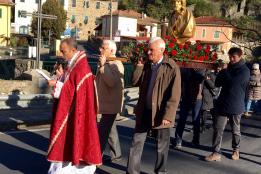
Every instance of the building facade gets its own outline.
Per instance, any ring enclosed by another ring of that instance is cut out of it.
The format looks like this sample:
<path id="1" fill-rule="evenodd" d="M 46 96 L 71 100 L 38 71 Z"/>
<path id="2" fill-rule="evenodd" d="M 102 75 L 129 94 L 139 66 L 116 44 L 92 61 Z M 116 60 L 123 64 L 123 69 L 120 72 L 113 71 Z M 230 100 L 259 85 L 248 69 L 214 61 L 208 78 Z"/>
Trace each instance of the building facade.
<path id="1" fill-rule="evenodd" d="M 196 32 L 194 37 L 189 40 L 193 42 L 197 40 L 199 40 L 204 43 L 209 44 L 218 49 L 217 50 L 217 51 L 220 58 L 226 60 L 228 59 L 227 54 L 228 50 L 230 49 L 232 45 L 233 31 L 233 27 L 226 21 L 225 20 L 210 16 L 203 16 L 195 19 L 196 21 Z"/>
<path id="2" fill-rule="evenodd" d="M 67 17 L 67 30 L 71 30 L 71 35 L 76 36 L 78 37 L 76 38 L 82 40 L 86 40 L 90 37 L 95 35 L 95 30 L 94 30 L 102 21 L 101 16 L 105 15 L 110 13 L 110 9 L 112 6 L 112 12 L 118 9 L 118 3 L 117 1 L 113 1 L 111 6 L 110 1 L 92 0 L 67 0 L 68 2 Z"/>
<path id="3" fill-rule="evenodd" d="M 12 33 L 26 34 L 30 34 L 31 32 L 31 28 L 32 16 L 29 16 L 21 15 L 25 12 L 32 13 L 38 11 L 38 4 L 39 0 L 13 0 L 13 1 L 15 4 L 13 11 L 13 15 L 14 15 L 11 25 L 12 29 Z M 45 1 L 47 0 L 42 0 L 42 5 Z"/>
<path id="4" fill-rule="evenodd" d="M 159 22 L 159 21 L 150 17 L 143 13 L 142 14 L 132 10 L 118 10 L 113 13 L 112 28 L 112 35 L 114 36 L 129 37 L 148 37 L 148 38 L 157 36 L 157 30 Z M 110 15 L 106 15 L 102 17 L 102 25 L 101 30 L 102 28 L 101 36 L 106 37 L 110 36 Z"/>
<path id="5" fill-rule="evenodd" d="M 14 5 L 11 0 L 0 0 L 0 33 L 0 46 L 6 46 L 10 37 L 11 27 L 10 20 L 11 22 L 11 6 L 13 6 Z"/>

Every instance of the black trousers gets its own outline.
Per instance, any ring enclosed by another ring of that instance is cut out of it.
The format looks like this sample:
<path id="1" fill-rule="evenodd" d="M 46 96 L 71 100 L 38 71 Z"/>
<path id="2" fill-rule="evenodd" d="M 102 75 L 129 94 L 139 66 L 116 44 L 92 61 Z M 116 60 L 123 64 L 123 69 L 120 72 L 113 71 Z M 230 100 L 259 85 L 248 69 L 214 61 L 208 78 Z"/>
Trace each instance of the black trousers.
<path id="1" fill-rule="evenodd" d="M 127 169 L 127 174 L 140 174 L 140 170 L 141 158 L 145 141 L 147 136 L 148 132 L 151 131 L 151 126 L 147 124 L 145 124 L 149 122 L 144 122 L 144 127 L 140 128 L 136 127 L 131 146 L 128 160 Z M 164 129 L 153 129 L 154 132 L 155 130 L 156 139 L 156 143 L 157 157 L 154 171 L 155 171 L 156 174 L 163 174 L 167 173 L 166 167 L 167 163 L 168 154 L 170 141 L 170 130 L 171 129 L 168 128 Z M 149 116 L 150 118 L 150 114 L 145 114 Z"/>
<path id="2" fill-rule="evenodd" d="M 232 130 L 232 146 L 233 150 L 239 150 L 240 144 L 241 135 L 240 130 L 240 125 L 241 115 L 220 115 L 216 115 L 214 119 L 214 126 L 213 145 L 213 151 L 219 153 L 220 153 L 220 151 L 222 143 L 222 139 L 224 130 L 229 118 L 229 122 Z"/>
<path id="3" fill-rule="evenodd" d="M 103 153 L 106 147 L 107 143 L 109 144 L 111 159 L 121 157 L 121 150 L 118 133 L 117 130 L 115 121 L 117 114 L 102 114 L 102 116 L 100 122 L 98 126 L 99 135 L 101 150 L 102 154 Z"/>

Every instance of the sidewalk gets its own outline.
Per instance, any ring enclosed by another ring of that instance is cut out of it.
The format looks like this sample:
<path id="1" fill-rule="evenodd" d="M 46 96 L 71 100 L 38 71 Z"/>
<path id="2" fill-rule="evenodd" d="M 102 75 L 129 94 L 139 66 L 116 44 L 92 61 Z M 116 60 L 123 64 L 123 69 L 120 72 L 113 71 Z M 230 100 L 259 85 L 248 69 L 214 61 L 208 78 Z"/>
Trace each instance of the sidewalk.
<path id="1" fill-rule="evenodd" d="M 28 126 L 35 126 L 49 124 L 51 123 L 52 115 L 51 110 L 52 112 L 52 108 L 51 105 L 46 105 L 46 103 L 41 103 L 38 101 L 33 103 L 35 103 L 33 107 L 23 104 L 27 107 L 17 107 L 17 106 L 23 105 L 19 99 L 18 105 L 16 100 L 16 107 L 12 108 L 14 109 L 0 109 L 0 131 L 4 131 L 21 129 Z M 138 94 L 138 89 L 136 88 L 127 88 L 129 89 L 125 89 L 124 95 L 125 99 L 123 113 L 121 113 L 121 115 L 117 117 L 117 121 L 125 121 L 129 119 L 133 113 L 134 109 L 135 104 L 136 105 Z M 36 103 L 38 103 L 39 107 L 36 107 Z M 42 106 L 48 106 L 46 107 L 42 108 L 44 107 Z M 27 103 L 26 100 L 25 103 Z"/>

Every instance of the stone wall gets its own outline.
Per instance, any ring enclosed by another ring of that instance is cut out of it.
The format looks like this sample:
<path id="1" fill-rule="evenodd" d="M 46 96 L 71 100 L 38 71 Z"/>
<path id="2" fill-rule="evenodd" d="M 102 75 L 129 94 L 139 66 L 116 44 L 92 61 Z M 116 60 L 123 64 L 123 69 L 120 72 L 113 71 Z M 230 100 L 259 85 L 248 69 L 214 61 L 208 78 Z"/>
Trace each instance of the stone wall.
<path id="1" fill-rule="evenodd" d="M 51 89 L 48 85 L 47 81 L 38 73 L 34 70 L 29 70 L 24 72 L 23 72 L 21 76 L 20 75 L 21 80 L 1 80 L 0 78 L 0 94 L 5 95 L 16 94 L 18 95 L 23 94 L 27 95 L 28 94 L 49 94 L 51 93 Z M 44 73 L 48 75 L 49 73 L 48 71 L 42 70 Z"/>
<path id="2" fill-rule="evenodd" d="M 24 72 L 34 68 L 36 61 L 31 59 L 5 59 L 1 60 L 0 58 L 0 79 L 11 80 L 16 79 L 20 79 L 20 77 Z M 42 67 L 42 63 L 40 60 L 40 67 Z"/>
<path id="3" fill-rule="evenodd" d="M 18 94 L 28 94 L 32 91 L 31 87 L 32 89 L 31 81 L 27 80 L 0 80 L 0 93 L 1 95 L 5 95 L 5 94 L 9 95 L 13 93 Z"/>
<path id="4" fill-rule="evenodd" d="M 68 23 L 70 28 L 73 29 L 77 27 L 79 31 L 78 32 L 80 39 L 81 40 L 87 40 L 91 35 L 95 35 L 95 31 L 94 29 L 98 26 L 99 22 L 97 24 L 97 19 L 101 18 L 101 16 L 108 14 L 109 14 L 110 10 L 109 9 L 109 5 L 110 1 L 106 1 L 88 0 L 77 0 L 76 3 L 76 7 L 72 7 L 72 1 L 69 1 L 69 8 L 67 14 Z M 118 9 L 118 2 L 113 2 L 112 5 L 112 11 L 114 11 Z M 88 18 L 88 23 L 84 23 L 84 19 L 86 15 Z M 96 8 L 97 2 L 100 2 L 100 8 L 98 9 Z M 73 23 L 71 19 L 73 14 L 75 17 L 75 22 Z M 87 7 L 85 2 L 89 2 L 89 6 Z"/>

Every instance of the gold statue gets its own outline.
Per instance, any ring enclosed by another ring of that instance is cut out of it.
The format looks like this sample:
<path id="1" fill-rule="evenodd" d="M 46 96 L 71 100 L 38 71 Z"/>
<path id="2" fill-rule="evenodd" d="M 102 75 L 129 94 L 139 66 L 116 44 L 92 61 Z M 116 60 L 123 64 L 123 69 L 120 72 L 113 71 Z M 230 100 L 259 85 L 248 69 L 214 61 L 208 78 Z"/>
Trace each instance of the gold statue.
<path id="1" fill-rule="evenodd" d="M 171 0 L 173 8 L 174 9 L 170 19 L 169 21 L 169 25 L 168 30 L 170 35 L 176 38 L 178 43 L 185 43 L 189 38 L 193 37 L 195 33 L 195 29 L 196 23 L 193 15 L 186 7 L 186 0 Z"/>

